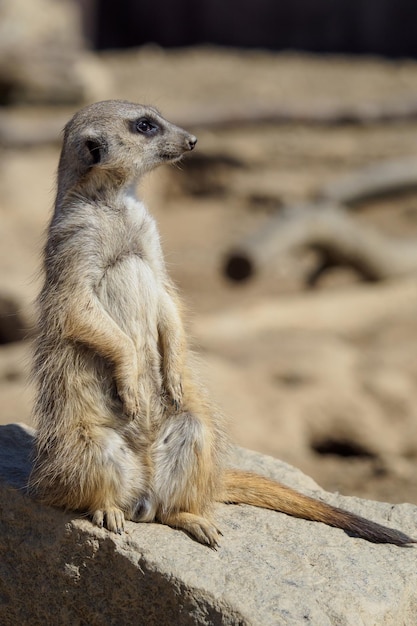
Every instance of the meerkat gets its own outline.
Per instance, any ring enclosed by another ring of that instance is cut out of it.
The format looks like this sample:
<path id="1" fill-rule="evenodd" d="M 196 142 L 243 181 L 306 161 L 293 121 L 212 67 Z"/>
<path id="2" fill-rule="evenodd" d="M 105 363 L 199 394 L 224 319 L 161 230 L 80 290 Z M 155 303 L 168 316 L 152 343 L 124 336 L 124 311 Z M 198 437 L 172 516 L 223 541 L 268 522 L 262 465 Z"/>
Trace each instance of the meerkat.
<path id="1" fill-rule="evenodd" d="M 203 544 L 216 548 L 220 533 L 212 516 L 215 502 L 245 503 L 336 526 L 370 541 L 401 545 L 415 542 L 408 536 L 302 494 L 279 483 L 253 473 L 227 469 L 228 442 L 221 413 L 211 404 L 196 374 L 196 369 L 183 327 L 180 301 L 166 270 L 156 224 L 135 192 L 141 177 L 162 163 L 174 163 L 195 147 L 197 138 L 164 119 L 155 108 L 116 100 L 96 103 L 78 111 L 66 126 L 58 170 L 57 197 L 44 252 L 44 284 L 38 300 L 39 318 L 33 370 L 37 393 L 33 416 L 37 425 L 36 450 L 29 486 L 45 504 L 89 514 L 94 524 L 121 533 L 127 520 L 162 523 L 183 530 Z"/>

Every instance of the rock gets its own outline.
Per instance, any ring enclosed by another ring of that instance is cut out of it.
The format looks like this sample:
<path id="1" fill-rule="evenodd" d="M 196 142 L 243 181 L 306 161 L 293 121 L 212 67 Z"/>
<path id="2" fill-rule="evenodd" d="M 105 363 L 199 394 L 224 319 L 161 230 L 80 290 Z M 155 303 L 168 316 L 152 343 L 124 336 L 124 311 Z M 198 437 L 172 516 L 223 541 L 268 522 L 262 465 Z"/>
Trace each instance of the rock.
<path id="1" fill-rule="evenodd" d="M 96 98 L 95 86 L 102 94 L 101 81 L 107 82 L 107 75 L 98 59 L 87 52 L 83 35 L 79 3 L 72 0 L 32 0 L 29 4 L 24 0 L 1 0 L 0 8 L 0 104 L 16 103 L 45 104 L 73 104 Z"/>
<path id="2" fill-rule="evenodd" d="M 97 528 L 84 518 L 37 504 L 25 494 L 34 432 L 24 425 L 14 424 L 0 427 L 0 621 L 3 626 L 19 624 L 77 625 L 142 624 L 149 626 L 206 624 L 249 625 L 344 625 L 373 624 L 384 625 L 411 624 L 417 621 L 417 572 L 415 568 L 415 549 L 371 544 L 330 527 L 247 506 L 218 505 L 217 520 L 224 534 L 220 548 L 215 552 L 193 541 L 183 533 L 158 524 L 127 524 L 127 532 L 122 537 Z M 298 488 L 386 524 L 414 534 L 417 507 L 405 504 L 395 506 L 325 493 L 310 479 L 284 463 L 243 449 L 235 449 L 233 464 L 269 475 Z"/>

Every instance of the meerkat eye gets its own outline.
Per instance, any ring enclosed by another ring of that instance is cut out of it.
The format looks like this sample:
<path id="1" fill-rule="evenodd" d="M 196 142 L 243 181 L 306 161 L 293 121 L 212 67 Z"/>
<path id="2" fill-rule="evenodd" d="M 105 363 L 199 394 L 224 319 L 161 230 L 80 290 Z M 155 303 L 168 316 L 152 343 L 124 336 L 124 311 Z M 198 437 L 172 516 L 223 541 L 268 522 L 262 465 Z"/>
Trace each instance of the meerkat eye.
<path id="1" fill-rule="evenodd" d="M 147 118 L 140 118 L 136 123 L 136 128 L 137 132 L 144 134 L 153 134 L 157 132 L 158 128 L 158 126 L 152 122 Z"/>

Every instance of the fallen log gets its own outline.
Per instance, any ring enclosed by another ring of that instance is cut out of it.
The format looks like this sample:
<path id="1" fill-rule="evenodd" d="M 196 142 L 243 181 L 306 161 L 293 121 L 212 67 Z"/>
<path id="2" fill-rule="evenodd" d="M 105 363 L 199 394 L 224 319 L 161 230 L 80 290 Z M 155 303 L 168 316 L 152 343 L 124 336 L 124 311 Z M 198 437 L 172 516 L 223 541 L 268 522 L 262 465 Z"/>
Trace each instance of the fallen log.
<path id="1" fill-rule="evenodd" d="M 339 203 L 351 205 L 366 199 L 405 191 L 417 188 L 417 158 L 406 158 L 405 159 L 393 160 L 377 163 L 339 178 L 324 186 L 318 195 L 321 199 Z"/>
<path id="2" fill-rule="evenodd" d="M 312 248 L 321 251 L 323 263 L 310 279 L 312 285 L 329 266 L 340 265 L 351 266 L 367 280 L 380 280 L 417 272 L 417 240 L 400 240 L 379 233 L 370 227 L 358 224 L 340 205 L 350 205 L 370 197 L 401 192 L 417 187 L 417 159 L 405 159 L 380 163 L 343 177 L 325 186 L 317 195 L 317 200 L 294 206 L 288 206 L 279 210 L 258 230 L 237 243 L 226 256 L 223 273 L 234 282 L 247 280 L 269 263 L 274 262 L 298 248 Z"/>
<path id="3" fill-rule="evenodd" d="M 417 240 L 395 239 L 354 221 L 350 214 L 340 206 L 326 203 L 308 203 L 280 210 L 257 231 L 242 241 L 228 254 L 224 267 L 224 271 L 227 277 L 235 281 L 242 281 L 251 277 L 268 264 L 276 262 L 300 248 L 313 248 L 321 253 L 324 261 L 319 273 L 315 272 L 315 278 L 310 280 L 312 284 L 328 266 L 349 266 L 356 270 L 365 280 L 382 280 L 417 273 Z"/>

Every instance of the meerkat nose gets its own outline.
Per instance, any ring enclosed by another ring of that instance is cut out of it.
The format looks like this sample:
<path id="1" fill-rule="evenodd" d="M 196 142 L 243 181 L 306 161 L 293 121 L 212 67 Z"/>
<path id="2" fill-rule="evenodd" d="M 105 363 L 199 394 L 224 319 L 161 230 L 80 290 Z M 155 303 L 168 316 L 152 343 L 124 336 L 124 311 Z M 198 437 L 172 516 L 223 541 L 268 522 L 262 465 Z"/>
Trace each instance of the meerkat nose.
<path id="1" fill-rule="evenodd" d="M 194 136 L 191 135 L 187 138 L 186 143 L 186 144 L 189 150 L 193 150 L 197 142 L 197 138 Z"/>

